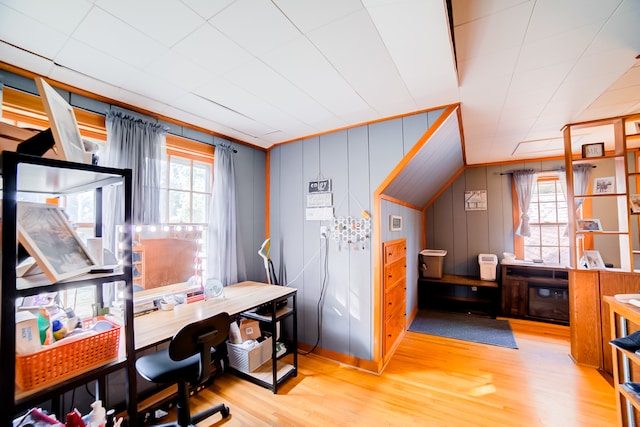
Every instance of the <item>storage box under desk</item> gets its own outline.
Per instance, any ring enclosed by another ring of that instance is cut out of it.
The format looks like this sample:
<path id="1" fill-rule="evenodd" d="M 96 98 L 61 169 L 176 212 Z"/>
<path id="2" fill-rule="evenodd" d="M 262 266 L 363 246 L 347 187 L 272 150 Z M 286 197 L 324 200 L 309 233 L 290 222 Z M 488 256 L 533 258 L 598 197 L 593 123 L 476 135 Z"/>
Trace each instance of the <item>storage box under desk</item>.
<path id="1" fill-rule="evenodd" d="M 231 367 L 245 373 L 251 372 L 257 369 L 266 362 L 271 360 L 272 356 L 272 337 L 268 337 L 263 341 L 259 343 L 254 347 L 250 349 L 246 349 L 239 344 L 234 344 L 227 342 L 227 348 L 230 368 Z"/>

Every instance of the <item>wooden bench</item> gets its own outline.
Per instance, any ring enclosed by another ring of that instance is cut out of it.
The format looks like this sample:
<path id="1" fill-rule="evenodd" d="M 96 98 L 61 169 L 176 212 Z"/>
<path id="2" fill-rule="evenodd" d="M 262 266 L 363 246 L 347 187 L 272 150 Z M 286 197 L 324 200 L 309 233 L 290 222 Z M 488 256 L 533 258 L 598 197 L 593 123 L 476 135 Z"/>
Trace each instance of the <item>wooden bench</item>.
<path id="1" fill-rule="evenodd" d="M 418 302 L 419 308 L 432 308 L 437 309 L 470 312 L 480 312 L 494 317 L 498 314 L 500 307 L 500 287 L 498 282 L 482 280 L 474 277 L 444 274 L 442 278 L 418 278 Z"/>

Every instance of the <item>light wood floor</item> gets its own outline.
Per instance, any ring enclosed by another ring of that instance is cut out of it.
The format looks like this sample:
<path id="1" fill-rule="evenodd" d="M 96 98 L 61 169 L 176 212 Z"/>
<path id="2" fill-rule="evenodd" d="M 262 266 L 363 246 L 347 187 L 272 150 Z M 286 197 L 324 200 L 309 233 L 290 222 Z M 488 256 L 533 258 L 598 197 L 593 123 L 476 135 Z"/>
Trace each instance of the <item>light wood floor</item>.
<path id="1" fill-rule="evenodd" d="M 199 426 L 368 426 L 559 426 L 616 426 L 615 397 L 611 386 L 596 370 L 575 365 L 569 357 L 569 331 L 566 327 L 533 322 L 510 320 L 519 346 L 518 350 L 465 342 L 408 332 L 383 373 L 378 376 L 313 355 L 299 357 L 299 375 L 284 384 L 276 396 L 265 389 L 227 374 L 217 379 L 215 383 L 192 398 L 192 406 L 196 410 L 203 405 L 224 402 L 231 407 L 231 416 L 223 421 L 217 414 Z"/>

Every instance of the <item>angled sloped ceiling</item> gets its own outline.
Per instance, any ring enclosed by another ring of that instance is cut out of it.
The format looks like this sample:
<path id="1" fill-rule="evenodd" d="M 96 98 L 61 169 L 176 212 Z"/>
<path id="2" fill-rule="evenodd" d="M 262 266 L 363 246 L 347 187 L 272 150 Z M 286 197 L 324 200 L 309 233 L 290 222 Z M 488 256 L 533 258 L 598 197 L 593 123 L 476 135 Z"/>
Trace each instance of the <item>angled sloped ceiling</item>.
<path id="1" fill-rule="evenodd" d="M 458 112 L 458 106 L 447 109 L 443 114 L 432 126 L 398 166 L 399 171 L 396 176 L 382 192 L 383 196 L 390 197 L 421 209 L 431 201 L 464 166 L 463 149 Z"/>

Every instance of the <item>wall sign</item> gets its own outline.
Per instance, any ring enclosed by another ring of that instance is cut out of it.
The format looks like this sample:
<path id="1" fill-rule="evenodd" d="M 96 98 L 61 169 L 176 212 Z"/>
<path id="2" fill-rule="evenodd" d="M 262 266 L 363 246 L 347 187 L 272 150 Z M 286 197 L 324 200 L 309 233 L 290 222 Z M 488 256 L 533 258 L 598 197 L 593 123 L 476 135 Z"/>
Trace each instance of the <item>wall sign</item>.
<path id="1" fill-rule="evenodd" d="M 310 181 L 308 187 L 308 192 L 311 193 L 318 193 L 327 192 L 331 191 L 331 182 L 328 178 L 324 180 Z"/>
<path id="2" fill-rule="evenodd" d="M 486 190 L 475 190 L 473 191 L 465 191 L 465 198 L 464 202 L 466 211 L 470 211 L 487 210 L 487 194 Z"/>
<path id="3" fill-rule="evenodd" d="M 582 145 L 582 157 L 585 158 L 601 157 L 605 155 L 604 145 L 603 141 L 599 143 L 585 144 Z"/>

